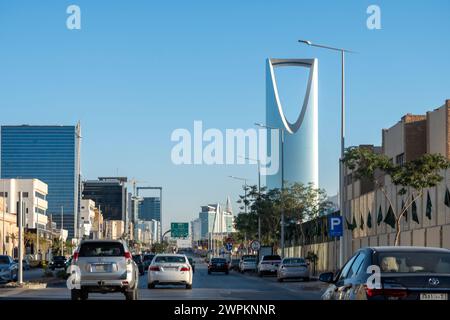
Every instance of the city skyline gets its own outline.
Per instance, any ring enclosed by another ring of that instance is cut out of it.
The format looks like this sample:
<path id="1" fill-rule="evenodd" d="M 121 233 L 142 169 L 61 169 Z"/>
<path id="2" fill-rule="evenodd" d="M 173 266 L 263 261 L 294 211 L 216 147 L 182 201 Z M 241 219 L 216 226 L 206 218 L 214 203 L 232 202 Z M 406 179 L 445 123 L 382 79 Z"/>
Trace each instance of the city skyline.
<path id="1" fill-rule="evenodd" d="M 450 62 L 447 57 L 450 43 L 443 41 L 450 28 L 445 12 L 449 11 L 450 4 L 441 0 L 431 4 L 378 2 L 382 12 L 382 30 L 369 30 L 366 26 L 366 8 L 371 3 L 363 1 L 359 4 L 318 4 L 290 2 L 289 10 L 277 7 L 276 3 L 258 4 L 213 5 L 206 2 L 191 4 L 178 3 L 175 10 L 170 5 L 139 2 L 135 7 L 126 7 L 125 2 L 108 4 L 108 11 L 100 4 L 84 1 L 77 1 L 83 13 L 82 30 L 70 31 L 65 28 L 65 4 L 53 5 L 29 3 L 26 8 L 13 4 L 0 4 L 0 33 L 5 49 L 0 52 L 2 125 L 41 124 L 72 124 L 80 121 L 83 126 L 82 157 L 82 175 L 85 180 L 102 176 L 122 176 L 135 177 L 166 189 L 163 202 L 164 230 L 171 220 L 188 221 L 193 219 L 202 203 L 214 203 L 230 193 L 236 213 L 240 183 L 226 178 L 230 175 L 247 177 L 249 184 L 257 184 L 257 170 L 255 165 L 212 166 L 174 166 L 170 160 L 170 133 L 177 128 L 192 128 L 193 120 L 202 120 L 209 128 L 252 128 L 253 123 L 264 121 L 265 90 L 264 85 L 265 59 L 269 57 L 319 58 L 319 186 L 325 188 L 330 196 L 336 194 L 338 187 L 337 161 L 339 154 L 339 55 L 300 46 L 296 39 L 305 38 L 350 48 L 359 53 L 347 57 L 348 146 L 369 143 L 380 145 L 380 130 L 394 124 L 406 113 L 421 113 L 439 107 L 448 96 Z M 281 82 L 287 92 L 295 93 L 283 105 L 295 105 L 299 92 L 297 75 L 288 75 Z M 188 192 L 195 189 L 199 191 L 196 196 Z"/>

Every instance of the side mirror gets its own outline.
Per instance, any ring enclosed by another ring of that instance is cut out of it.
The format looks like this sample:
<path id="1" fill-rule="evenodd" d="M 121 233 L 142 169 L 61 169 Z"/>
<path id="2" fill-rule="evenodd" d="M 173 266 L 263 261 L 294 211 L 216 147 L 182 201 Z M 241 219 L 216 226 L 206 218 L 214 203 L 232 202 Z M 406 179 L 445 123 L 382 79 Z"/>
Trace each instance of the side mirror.
<path id="1" fill-rule="evenodd" d="M 321 273 L 319 276 L 319 281 L 327 283 L 333 283 L 334 275 L 332 272 L 328 272 L 324 273 Z"/>

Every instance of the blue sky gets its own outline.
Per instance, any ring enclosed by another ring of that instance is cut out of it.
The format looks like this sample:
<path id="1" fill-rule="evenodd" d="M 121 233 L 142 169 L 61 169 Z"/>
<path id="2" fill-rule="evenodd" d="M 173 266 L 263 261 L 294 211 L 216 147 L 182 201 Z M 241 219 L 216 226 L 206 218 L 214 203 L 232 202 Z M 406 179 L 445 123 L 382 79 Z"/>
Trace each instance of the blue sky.
<path id="1" fill-rule="evenodd" d="M 381 142 L 381 129 L 394 125 L 404 113 L 423 113 L 439 106 L 450 96 L 450 18 L 450 1 L 225 1 L 12 1 L 0 0 L 0 124 L 73 124 L 81 120 L 83 134 L 82 155 L 82 169 L 84 178 L 118 174 L 146 181 L 151 185 L 162 185 L 165 191 L 164 206 L 165 221 L 187 221 L 195 217 L 201 205 L 225 200 L 229 194 L 234 202 L 239 192 L 240 182 L 226 177 L 232 175 L 248 177 L 253 183 L 257 182 L 257 168 L 251 165 L 217 166 L 174 166 L 170 159 L 171 148 L 170 133 L 177 128 L 192 129 L 194 120 L 202 120 L 205 128 L 252 128 L 254 122 L 264 121 L 265 99 L 265 61 L 266 57 L 283 58 L 319 58 L 319 95 L 320 183 L 331 195 L 337 192 L 339 143 L 340 63 L 338 54 L 300 45 L 296 39 L 304 38 L 321 43 L 349 48 L 359 52 L 347 58 L 347 145 Z M 281 75 L 288 108 L 292 114 L 300 95 L 302 75 Z M 71 3 L 81 7 L 81 30 L 67 30 L 66 25 L 66 9 Z M 381 7 L 381 30 L 369 30 L 366 26 L 366 9 L 372 3 Z"/>

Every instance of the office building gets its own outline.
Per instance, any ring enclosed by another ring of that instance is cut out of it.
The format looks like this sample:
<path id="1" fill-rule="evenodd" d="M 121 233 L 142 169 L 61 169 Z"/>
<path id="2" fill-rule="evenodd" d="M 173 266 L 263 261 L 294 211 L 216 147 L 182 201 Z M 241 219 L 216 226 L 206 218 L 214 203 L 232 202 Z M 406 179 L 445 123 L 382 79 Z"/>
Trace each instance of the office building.
<path id="1" fill-rule="evenodd" d="M 90 199 L 94 201 L 97 207 L 101 210 L 104 220 L 120 220 L 125 222 L 126 224 L 128 215 L 127 212 L 128 207 L 127 202 L 127 189 L 125 185 L 127 178 L 123 177 L 99 177 L 98 180 L 88 180 L 83 183 L 83 199 Z"/>
<path id="2" fill-rule="evenodd" d="M 305 184 L 312 183 L 316 186 L 318 186 L 318 95 L 318 63 L 317 59 L 268 59 L 266 67 L 266 126 L 279 129 L 284 131 L 284 181 L 288 183 L 294 183 L 296 182 Z M 276 68 L 284 68 L 289 67 L 305 68 L 309 70 L 309 77 L 305 96 L 295 122 L 290 122 L 285 115 L 278 90 L 275 72 Z M 267 136 L 267 154 L 272 155 L 274 158 L 278 153 L 278 158 L 272 161 L 279 163 L 279 170 L 274 174 L 270 174 L 266 176 L 266 181 L 268 188 L 281 188 L 281 153 L 280 138 L 274 140 L 272 145 L 272 134 L 277 133 L 280 135 L 280 131 L 275 130 L 275 133 L 271 133 L 272 129 Z M 275 147 L 277 150 L 271 150 Z"/>
<path id="3" fill-rule="evenodd" d="M 79 124 L 75 126 L 36 126 L 26 125 L 1 127 L 1 177 L 5 179 L 38 179 L 48 185 L 48 195 L 46 199 L 48 203 L 48 213 L 52 215 L 55 222 L 60 226 L 62 220 L 64 224 L 64 229 L 68 229 L 69 237 L 76 237 L 78 225 L 80 174 L 80 148 L 81 130 Z M 60 217 L 63 212 L 64 218 Z"/>
<path id="4" fill-rule="evenodd" d="M 158 197 L 144 197 L 140 200 L 139 205 L 139 219 L 148 221 L 152 220 L 161 221 L 161 205 L 160 198 Z"/>

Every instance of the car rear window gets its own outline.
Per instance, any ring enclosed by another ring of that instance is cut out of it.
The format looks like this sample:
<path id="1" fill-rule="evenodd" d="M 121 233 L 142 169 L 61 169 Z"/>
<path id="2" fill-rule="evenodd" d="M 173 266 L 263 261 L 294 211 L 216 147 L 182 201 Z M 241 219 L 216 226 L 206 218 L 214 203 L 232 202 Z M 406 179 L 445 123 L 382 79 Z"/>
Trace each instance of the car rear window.
<path id="1" fill-rule="evenodd" d="M 252 257 L 247 257 L 249 258 L 244 258 L 243 261 L 246 262 L 255 262 L 256 260 L 256 258 Z"/>
<path id="2" fill-rule="evenodd" d="M 180 256 L 157 256 L 154 261 L 156 263 L 185 263 L 186 261 L 186 259 L 184 257 Z"/>
<path id="3" fill-rule="evenodd" d="M 285 259 L 283 262 L 283 264 L 304 264 L 306 263 L 304 259 L 302 258 L 288 258 L 290 259 Z"/>
<path id="4" fill-rule="evenodd" d="M 278 255 L 267 255 L 269 256 L 265 256 L 264 255 L 263 260 L 281 260 L 281 257 Z"/>
<path id="5" fill-rule="evenodd" d="M 424 252 L 380 252 L 378 255 L 378 261 L 382 273 L 450 273 L 450 253 Z"/>
<path id="6" fill-rule="evenodd" d="M 125 252 L 124 253 L 124 248 L 121 243 L 113 242 L 91 242 L 82 244 L 79 251 L 79 257 L 108 257 L 123 256 Z"/>
<path id="7" fill-rule="evenodd" d="M 211 259 L 211 262 L 214 263 L 225 263 L 226 261 L 226 259 L 220 258 L 215 258 Z"/>

